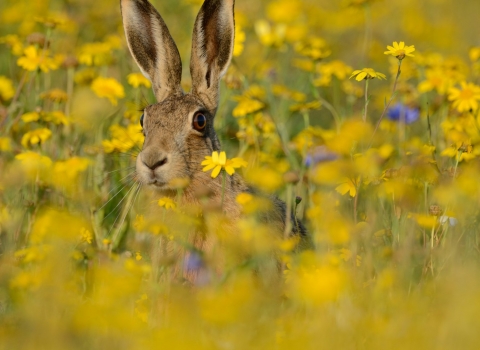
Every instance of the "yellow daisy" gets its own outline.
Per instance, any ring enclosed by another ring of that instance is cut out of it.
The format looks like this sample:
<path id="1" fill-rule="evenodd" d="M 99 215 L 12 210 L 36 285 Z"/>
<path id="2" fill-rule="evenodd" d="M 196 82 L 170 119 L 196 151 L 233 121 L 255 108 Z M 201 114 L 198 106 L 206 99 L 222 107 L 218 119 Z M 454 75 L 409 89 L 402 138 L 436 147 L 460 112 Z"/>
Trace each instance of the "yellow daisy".
<path id="1" fill-rule="evenodd" d="M 349 79 L 350 79 L 355 76 L 356 81 L 360 81 L 364 79 L 373 79 L 375 78 L 382 79 L 386 80 L 386 76 L 382 73 L 374 71 L 372 68 L 364 68 L 360 70 L 355 70 L 352 74 Z"/>
<path id="2" fill-rule="evenodd" d="M 453 108 L 456 108 L 459 112 L 474 111 L 478 110 L 478 100 L 480 100 L 480 87 L 472 83 L 461 82 L 461 89 L 455 88 L 450 88 L 449 93 L 448 100 L 453 102 Z"/>
<path id="3" fill-rule="evenodd" d="M 22 146 L 26 148 L 30 145 L 34 145 L 42 143 L 49 139 L 52 135 L 52 133 L 49 129 L 45 128 L 40 128 L 42 129 L 38 129 L 25 133 L 22 138 L 21 142 Z"/>
<path id="4" fill-rule="evenodd" d="M 116 106 L 118 102 L 118 99 L 124 98 L 125 94 L 123 86 L 114 78 L 108 78 L 98 77 L 92 82 L 91 87 L 94 93 L 99 97 L 104 98 L 108 98 L 112 105 Z"/>
<path id="5" fill-rule="evenodd" d="M 415 51 L 415 49 L 414 45 L 409 46 L 405 46 L 405 44 L 402 40 L 399 44 L 397 41 L 393 42 L 393 46 L 387 46 L 388 51 L 385 51 L 384 54 L 389 55 L 395 56 L 397 59 L 402 60 L 406 56 L 415 57 L 411 53 Z"/>
<path id="6" fill-rule="evenodd" d="M 220 155 L 217 151 L 213 151 L 212 156 L 206 156 L 204 161 L 200 164 L 204 166 L 203 171 L 206 172 L 212 169 L 211 177 L 216 178 L 219 174 L 223 168 L 229 175 L 233 175 L 235 171 L 235 168 L 246 167 L 247 163 L 241 158 L 237 158 L 227 159 L 224 151 L 220 152 Z"/>

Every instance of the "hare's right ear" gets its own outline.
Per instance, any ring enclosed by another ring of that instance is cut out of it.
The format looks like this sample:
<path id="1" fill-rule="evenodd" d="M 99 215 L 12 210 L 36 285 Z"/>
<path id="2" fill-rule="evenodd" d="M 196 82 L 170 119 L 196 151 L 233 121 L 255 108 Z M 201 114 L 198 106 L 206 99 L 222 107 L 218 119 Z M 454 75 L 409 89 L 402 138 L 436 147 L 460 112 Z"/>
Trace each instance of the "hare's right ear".
<path id="1" fill-rule="evenodd" d="M 160 102 L 170 95 L 182 93 L 181 82 L 182 65 L 179 53 L 166 25 L 162 18 L 153 6 L 146 0 L 121 0 L 121 8 L 124 28 L 128 45 L 131 53 L 142 72 L 151 82 L 157 101 Z"/>
<path id="2" fill-rule="evenodd" d="M 227 70 L 232 57 L 234 41 L 234 0 L 205 0 L 197 16 L 194 27 L 192 45 L 190 68 L 192 80 L 192 93 L 200 97 L 208 109 L 212 112 L 216 110 L 218 103 L 219 86 L 220 78 L 224 75 Z"/>

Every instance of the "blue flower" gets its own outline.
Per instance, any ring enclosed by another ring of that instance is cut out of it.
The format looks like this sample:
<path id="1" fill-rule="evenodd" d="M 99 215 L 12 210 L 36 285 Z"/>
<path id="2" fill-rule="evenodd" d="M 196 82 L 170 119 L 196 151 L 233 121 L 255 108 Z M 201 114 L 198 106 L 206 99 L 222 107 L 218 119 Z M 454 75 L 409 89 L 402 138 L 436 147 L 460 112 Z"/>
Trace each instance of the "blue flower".
<path id="1" fill-rule="evenodd" d="M 335 153 L 329 150 L 328 150 L 326 146 L 318 146 L 310 150 L 305 159 L 305 165 L 308 166 L 312 166 L 318 163 L 322 162 L 326 162 L 335 160 L 339 158 L 338 154 Z"/>
<path id="2" fill-rule="evenodd" d="M 403 120 L 404 120 L 406 124 L 410 124 L 414 122 L 419 119 L 420 113 L 419 109 L 417 108 L 410 108 L 405 105 L 401 103 L 397 103 L 397 104 L 388 110 L 387 114 L 390 120 L 398 121 Z"/>

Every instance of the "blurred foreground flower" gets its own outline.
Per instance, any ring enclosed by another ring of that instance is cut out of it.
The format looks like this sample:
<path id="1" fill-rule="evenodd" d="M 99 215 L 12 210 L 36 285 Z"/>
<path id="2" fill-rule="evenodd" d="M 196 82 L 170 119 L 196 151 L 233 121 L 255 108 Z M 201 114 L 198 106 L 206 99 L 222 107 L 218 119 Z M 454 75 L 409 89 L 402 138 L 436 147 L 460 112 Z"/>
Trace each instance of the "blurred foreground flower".
<path id="1" fill-rule="evenodd" d="M 86 171 L 90 163 L 88 159 L 80 157 L 73 157 L 63 161 L 58 161 L 54 163 L 53 170 L 53 180 L 56 187 L 62 187 L 70 189 L 74 187 L 77 183 L 78 178 L 80 173 Z"/>
<path id="2" fill-rule="evenodd" d="M 118 99 L 125 97 L 124 88 L 116 79 L 112 78 L 108 78 L 98 77 L 92 83 L 91 88 L 98 97 L 104 98 L 108 98 L 112 105 L 116 106 L 118 102 Z"/>
<path id="3" fill-rule="evenodd" d="M 472 83 L 461 82 L 461 89 L 455 88 L 451 88 L 449 91 L 449 95 L 448 97 L 449 101 L 453 101 L 453 107 L 457 109 L 459 112 L 474 111 L 478 110 L 478 100 L 480 100 L 480 87 Z"/>
<path id="4" fill-rule="evenodd" d="M 305 165 L 308 166 L 312 166 L 318 163 L 322 162 L 331 161 L 335 160 L 339 158 L 339 155 L 334 152 L 330 151 L 326 146 L 318 146 L 313 149 L 309 151 L 305 159 Z"/>
<path id="5" fill-rule="evenodd" d="M 357 186 L 356 182 L 358 181 L 353 181 L 352 179 L 348 178 L 345 177 L 340 185 L 338 185 L 335 189 L 336 191 L 342 195 L 344 195 L 348 192 L 351 197 L 355 197 L 357 192 Z"/>
<path id="6" fill-rule="evenodd" d="M 355 70 L 352 74 L 349 79 L 350 79 L 355 76 L 356 81 L 360 81 L 364 79 L 373 79 L 375 78 L 382 79 L 386 80 L 386 76 L 383 74 L 379 72 L 374 71 L 372 68 L 364 68 L 360 70 Z"/>
<path id="7" fill-rule="evenodd" d="M 14 92 L 13 82 L 9 79 L 4 76 L 0 76 L 0 100 L 2 101 L 6 101 L 11 99 L 14 95 L 15 91 Z"/>
<path id="8" fill-rule="evenodd" d="M 28 151 L 19 154 L 14 157 L 16 158 L 21 164 L 24 171 L 29 178 L 33 180 L 37 178 L 38 175 L 42 175 L 44 179 L 52 165 L 52 161 L 49 157 L 41 155 L 35 152 Z"/>
<path id="9" fill-rule="evenodd" d="M 0 152 L 6 152 L 11 150 L 11 146 L 12 147 L 10 138 L 6 137 L 0 137 Z"/>
<path id="10" fill-rule="evenodd" d="M 237 158 L 227 159 L 224 151 L 220 152 L 220 155 L 217 151 L 213 151 L 212 156 L 206 156 L 204 161 L 200 164 L 204 166 L 203 171 L 206 172 L 212 169 L 211 177 L 215 179 L 223 168 L 229 175 L 233 175 L 235 171 L 235 168 L 246 167 L 247 163 L 241 158 Z"/>
<path id="11" fill-rule="evenodd" d="M 403 120 L 406 124 L 410 124 L 414 122 L 419 119 L 420 112 L 418 108 L 410 108 L 405 105 L 401 103 L 397 103 L 397 104 L 388 110 L 387 114 L 390 120 L 400 121 Z"/>
<path id="12" fill-rule="evenodd" d="M 415 49 L 414 45 L 409 46 L 405 46 L 405 44 L 402 40 L 399 44 L 397 41 L 393 42 L 393 46 L 387 46 L 388 51 L 385 51 L 384 54 L 389 55 L 395 56 L 397 59 L 402 60 L 406 56 L 415 57 L 411 53 L 415 51 Z"/>
<path id="13" fill-rule="evenodd" d="M 167 197 L 163 197 L 158 200 L 158 205 L 161 207 L 163 207 L 168 210 L 169 209 L 175 209 L 176 205 L 174 201 L 171 198 Z"/>

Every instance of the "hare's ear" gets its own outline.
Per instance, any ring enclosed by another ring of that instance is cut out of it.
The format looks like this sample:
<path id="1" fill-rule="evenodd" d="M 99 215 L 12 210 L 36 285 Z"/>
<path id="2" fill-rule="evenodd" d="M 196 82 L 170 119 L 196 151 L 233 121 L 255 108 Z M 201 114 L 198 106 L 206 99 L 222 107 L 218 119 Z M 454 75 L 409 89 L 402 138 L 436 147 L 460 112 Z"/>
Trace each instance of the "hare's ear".
<path id="1" fill-rule="evenodd" d="M 121 8 L 124 28 L 128 45 L 131 53 L 143 73 L 151 82 L 157 101 L 161 101 L 170 95 L 181 93 L 181 78 L 182 68 L 181 59 L 177 48 L 164 21 L 154 7 L 146 0 L 121 0 Z"/>
<path id="2" fill-rule="evenodd" d="M 210 111 L 214 112 L 218 106 L 219 83 L 220 79 L 226 72 L 232 56 L 234 40 L 234 0 L 205 0 L 197 16 L 194 27 L 190 68 L 192 79 L 192 93 L 200 97 Z"/>

